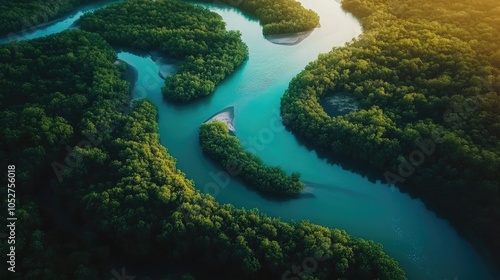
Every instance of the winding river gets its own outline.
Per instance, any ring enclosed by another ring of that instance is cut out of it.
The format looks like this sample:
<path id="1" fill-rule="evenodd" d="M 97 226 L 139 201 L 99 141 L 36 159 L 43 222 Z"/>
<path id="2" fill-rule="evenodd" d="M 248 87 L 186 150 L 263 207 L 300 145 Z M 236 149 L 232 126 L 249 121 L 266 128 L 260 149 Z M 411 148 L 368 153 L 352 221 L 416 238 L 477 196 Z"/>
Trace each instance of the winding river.
<path id="1" fill-rule="evenodd" d="M 344 229 L 351 235 L 373 240 L 383 244 L 385 251 L 398 261 L 411 279 L 493 279 L 492 271 L 468 242 L 458 235 L 454 228 L 426 208 L 422 202 L 380 182 L 372 182 L 363 176 L 328 162 L 298 142 L 294 136 L 283 127 L 279 113 L 280 98 L 286 89 L 290 80 L 321 53 L 330 51 L 333 46 L 341 46 L 360 35 L 362 31 L 359 21 L 350 14 L 343 11 L 338 3 L 333 0 L 301 1 L 303 5 L 317 12 L 321 18 L 321 26 L 297 45 L 280 45 L 271 43 L 263 37 L 261 27 L 257 20 L 235 9 L 213 5 L 200 4 L 221 15 L 226 23 L 228 29 L 241 31 L 243 40 L 249 47 L 249 57 L 240 68 L 220 85 L 212 96 L 187 105 L 173 105 L 163 100 L 161 93 L 163 82 L 157 71 L 174 71 L 175 67 L 154 62 L 150 57 L 143 57 L 121 51 L 117 57 L 138 69 L 138 77 L 134 92 L 135 98 L 150 98 L 158 108 L 161 142 L 178 161 L 178 167 L 186 173 L 187 177 L 194 180 L 199 191 L 211 193 L 221 203 L 231 203 L 237 207 L 256 208 L 271 216 L 281 217 L 285 221 L 306 219 L 325 226 Z M 200 124 L 215 113 L 229 106 L 234 106 L 236 135 L 244 144 L 246 149 L 256 154 L 267 164 L 280 166 L 288 172 L 299 171 L 303 181 L 308 182 L 307 194 L 300 198 L 282 201 L 273 201 L 259 195 L 235 179 L 230 177 L 202 153 L 198 143 L 198 129 Z M 68 29 L 83 13 L 103 7 L 109 2 L 86 6 L 60 20 L 47 24 L 34 32 L 2 39 L 0 43 L 16 40 L 32 39 Z"/>

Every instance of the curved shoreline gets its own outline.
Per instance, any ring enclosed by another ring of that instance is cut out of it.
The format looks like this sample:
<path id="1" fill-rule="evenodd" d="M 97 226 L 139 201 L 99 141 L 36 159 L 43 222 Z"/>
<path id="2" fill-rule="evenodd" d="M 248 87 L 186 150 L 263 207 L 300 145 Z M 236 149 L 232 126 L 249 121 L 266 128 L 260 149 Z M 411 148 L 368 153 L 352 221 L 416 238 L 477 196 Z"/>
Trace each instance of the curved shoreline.
<path id="1" fill-rule="evenodd" d="M 162 56 L 159 52 L 155 51 L 151 51 L 150 54 L 151 59 L 154 61 L 158 68 L 158 74 L 161 79 L 165 80 L 167 76 L 175 75 L 177 72 L 177 68 L 178 66 L 181 62 L 181 60 L 164 56 Z"/>
<path id="2" fill-rule="evenodd" d="M 136 84 L 138 79 L 138 69 L 132 65 L 120 59 L 116 59 L 118 60 L 114 63 L 118 65 L 120 64 L 125 65 L 125 69 L 121 74 L 122 78 L 128 82 L 130 83 L 130 91 L 132 92 L 135 87 Z"/>
<path id="3" fill-rule="evenodd" d="M 0 34 L 0 44 L 5 44 L 21 38 L 21 40 L 26 40 L 25 36 L 28 36 L 42 29 L 45 29 L 65 21 L 69 18 L 72 18 L 76 16 L 81 12 L 83 14 L 88 12 L 92 12 L 96 8 L 102 8 L 115 3 L 121 2 L 124 0 L 100 0 L 89 3 L 77 5 L 70 10 L 58 14 L 52 17 L 46 21 L 24 28 L 20 30 L 13 30 L 8 32 L 4 34 Z M 68 28 L 69 29 L 78 28 L 74 21 Z M 35 11 L 34 14 L 37 15 L 45 15 L 44 11 Z"/>
<path id="4" fill-rule="evenodd" d="M 283 45 L 288 45 L 290 46 L 298 44 L 308 37 L 316 28 L 310 30 L 293 33 L 275 34 L 268 35 L 264 35 L 264 38 L 274 44 Z"/>
<path id="5" fill-rule="evenodd" d="M 204 122 L 202 123 L 207 124 L 215 121 L 219 121 L 225 123 L 228 128 L 230 132 L 230 133 L 235 134 L 236 130 L 234 126 L 234 106 L 230 106 L 230 107 L 225 108 L 210 117 Z"/>

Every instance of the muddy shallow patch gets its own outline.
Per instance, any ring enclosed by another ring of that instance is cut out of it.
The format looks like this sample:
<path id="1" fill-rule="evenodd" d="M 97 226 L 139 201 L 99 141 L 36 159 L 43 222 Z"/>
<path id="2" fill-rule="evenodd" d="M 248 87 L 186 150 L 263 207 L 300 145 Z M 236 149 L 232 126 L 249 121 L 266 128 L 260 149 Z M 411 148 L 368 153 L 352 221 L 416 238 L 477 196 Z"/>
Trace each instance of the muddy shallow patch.
<path id="1" fill-rule="evenodd" d="M 265 38 L 269 41 L 275 44 L 284 45 L 295 45 L 299 43 L 309 36 L 312 32 L 314 30 L 308 30 L 310 31 L 306 31 L 294 33 L 281 34 L 271 35 L 266 35 Z"/>
<path id="2" fill-rule="evenodd" d="M 359 103 L 351 96 L 347 94 L 343 93 L 337 93 L 335 94 L 328 95 L 320 99 L 320 103 L 324 110 L 328 115 L 332 117 L 341 116 L 349 113 L 355 111 L 359 111 Z"/>

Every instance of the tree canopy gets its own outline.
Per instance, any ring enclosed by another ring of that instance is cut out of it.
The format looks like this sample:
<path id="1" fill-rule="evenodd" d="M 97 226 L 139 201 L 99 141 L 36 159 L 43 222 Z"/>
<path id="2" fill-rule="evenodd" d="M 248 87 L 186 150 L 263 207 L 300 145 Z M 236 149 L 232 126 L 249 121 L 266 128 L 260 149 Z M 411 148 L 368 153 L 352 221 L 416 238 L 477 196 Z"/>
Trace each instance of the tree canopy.
<path id="1" fill-rule="evenodd" d="M 131 48 L 140 51 L 159 51 L 164 55 L 180 59 L 183 61 L 175 75 L 166 77 L 163 93 L 167 99 L 180 102 L 186 102 L 211 94 L 219 83 L 239 66 L 248 55 L 248 48 L 241 40 L 241 34 L 237 31 L 227 31 L 220 15 L 201 7 L 175 0 L 130 0 L 125 2 L 112 5 L 108 7 L 83 16 L 78 22 L 82 29 L 100 34 L 111 44 L 115 46 Z"/>
<path id="2" fill-rule="evenodd" d="M 357 40 L 320 56 L 293 79 L 281 101 L 281 112 L 285 125 L 319 150 L 368 163 L 380 169 L 383 181 L 399 185 L 407 190 L 419 195 L 435 209 L 444 214 L 456 224 L 481 237 L 489 246 L 492 252 L 500 252 L 500 226 L 496 221 L 500 220 L 500 129 L 500 66 L 498 59 L 500 40 L 492 35 L 500 31 L 499 21 L 500 11 L 494 1 L 424 1 L 406 1 L 344 0 L 343 6 L 361 18 L 365 32 Z M 360 104 L 360 110 L 336 117 L 329 117 L 318 102 L 325 96 L 339 93 L 349 95 Z"/>
<path id="3" fill-rule="evenodd" d="M 294 279 L 298 272 L 292 266 L 300 268 L 301 279 L 347 278 L 352 279 L 405 279 L 404 272 L 395 261 L 384 253 L 380 245 L 360 239 L 352 238 L 342 230 L 325 228 L 308 222 L 286 223 L 253 210 L 235 209 L 232 205 L 219 205 L 211 195 L 202 195 L 177 167 L 175 160 L 159 142 L 156 107 L 148 100 L 130 103 L 130 86 L 121 78 L 120 67 L 116 62 L 116 54 L 109 44 L 98 35 L 76 29 L 39 39 L 0 46 L 0 99 L 4 109 L 1 113 L 0 160 L 3 166 L 14 163 L 18 172 L 18 180 L 16 214 L 20 222 L 17 228 L 16 253 L 19 257 L 15 277 L 23 279 L 108 279 L 117 258 L 127 264 L 127 271 L 146 265 L 166 279 L 206 279 L 206 274 L 218 279 Z M 145 269 L 136 279 L 149 280 L 151 270 Z M 180 267 L 174 272 L 161 270 L 167 266 Z M 3 178 L 0 191 L 6 193 L 7 182 Z M 0 249 L 4 253 L 10 244 L 1 242 Z M 0 270 L 0 278 L 7 278 L 8 270 Z M 5 220 L 7 212 L 1 211 L 0 218 Z"/>

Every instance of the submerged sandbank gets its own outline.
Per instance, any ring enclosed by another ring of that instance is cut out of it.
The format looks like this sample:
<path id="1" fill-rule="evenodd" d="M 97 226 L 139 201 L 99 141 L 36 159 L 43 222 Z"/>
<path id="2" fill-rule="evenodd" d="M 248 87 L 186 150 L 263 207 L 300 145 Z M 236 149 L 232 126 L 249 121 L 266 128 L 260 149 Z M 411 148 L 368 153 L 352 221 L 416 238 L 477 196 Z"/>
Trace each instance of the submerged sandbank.
<path id="1" fill-rule="evenodd" d="M 312 29 L 312 30 L 300 32 L 292 33 L 281 34 L 265 35 L 264 37 L 269 41 L 272 43 L 282 45 L 295 45 L 299 43 L 309 36 L 313 31 L 315 29 Z"/>
<path id="2" fill-rule="evenodd" d="M 210 123 L 215 121 L 219 121 L 225 123 L 227 126 L 231 134 L 235 134 L 236 132 L 234 125 L 234 106 L 232 106 L 224 109 L 215 114 L 206 120 L 204 123 Z"/>
<path id="3" fill-rule="evenodd" d="M 150 53 L 151 59 L 155 62 L 158 68 L 158 74 L 162 79 L 166 79 L 167 76 L 174 75 L 178 72 L 177 71 L 178 66 L 181 62 L 181 60 L 173 58 L 171 58 L 163 56 L 158 52 L 153 51 L 151 52 Z"/>

